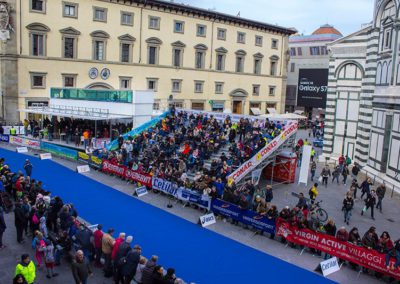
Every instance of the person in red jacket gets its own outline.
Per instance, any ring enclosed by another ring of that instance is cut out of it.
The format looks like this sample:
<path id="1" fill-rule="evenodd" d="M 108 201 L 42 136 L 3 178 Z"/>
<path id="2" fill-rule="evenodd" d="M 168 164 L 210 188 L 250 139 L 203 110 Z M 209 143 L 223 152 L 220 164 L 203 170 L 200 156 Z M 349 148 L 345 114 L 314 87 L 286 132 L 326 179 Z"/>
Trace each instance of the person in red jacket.
<path id="1" fill-rule="evenodd" d="M 97 229 L 94 233 L 93 235 L 94 237 L 95 258 L 95 266 L 100 267 L 101 267 L 100 258 L 101 260 L 102 252 L 102 239 L 104 234 L 102 230 L 102 228 L 103 228 L 101 224 L 98 224 Z"/>
<path id="2" fill-rule="evenodd" d="M 116 238 L 115 243 L 113 247 L 112 253 L 111 255 L 111 259 L 114 260 L 116 256 L 116 254 L 118 251 L 120 244 L 124 242 L 126 234 L 122 232 L 123 233 L 120 233 L 118 238 Z"/>

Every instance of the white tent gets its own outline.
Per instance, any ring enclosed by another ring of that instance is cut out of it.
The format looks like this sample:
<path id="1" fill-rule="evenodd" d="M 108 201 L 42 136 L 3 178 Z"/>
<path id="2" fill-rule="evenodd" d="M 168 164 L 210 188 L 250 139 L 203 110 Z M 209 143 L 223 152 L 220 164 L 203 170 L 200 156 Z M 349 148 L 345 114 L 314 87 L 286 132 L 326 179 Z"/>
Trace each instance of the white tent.
<path id="1" fill-rule="evenodd" d="M 271 120 L 297 120 L 308 119 L 306 118 L 308 117 L 304 116 L 294 113 L 287 113 L 283 114 L 264 114 L 259 117 L 267 118 Z"/>

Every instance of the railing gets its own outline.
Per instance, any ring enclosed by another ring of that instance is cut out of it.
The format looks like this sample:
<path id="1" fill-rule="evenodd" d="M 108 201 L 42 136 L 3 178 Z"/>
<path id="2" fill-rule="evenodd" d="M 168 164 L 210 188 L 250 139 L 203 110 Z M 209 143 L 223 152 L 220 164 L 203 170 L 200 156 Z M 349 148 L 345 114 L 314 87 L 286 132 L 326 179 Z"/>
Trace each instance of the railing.
<path id="1" fill-rule="evenodd" d="M 77 100 L 100 101 L 107 102 L 128 103 L 132 103 L 133 97 L 133 92 L 130 90 L 97 90 L 87 89 L 65 88 L 50 88 L 50 97 L 53 99 L 64 99 Z"/>

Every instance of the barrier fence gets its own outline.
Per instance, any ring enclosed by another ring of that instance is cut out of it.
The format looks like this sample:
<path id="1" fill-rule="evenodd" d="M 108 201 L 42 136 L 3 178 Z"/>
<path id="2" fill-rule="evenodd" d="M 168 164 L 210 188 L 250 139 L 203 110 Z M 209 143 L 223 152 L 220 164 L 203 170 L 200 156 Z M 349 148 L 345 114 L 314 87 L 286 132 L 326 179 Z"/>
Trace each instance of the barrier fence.
<path id="1" fill-rule="evenodd" d="M 113 174 L 122 178 L 137 182 L 148 187 L 166 194 L 180 200 L 191 203 L 220 215 L 253 227 L 264 232 L 271 234 L 276 234 L 290 242 L 300 245 L 319 250 L 323 252 L 369 269 L 373 270 L 400 280 L 400 270 L 387 270 L 385 259 L 386 255 L 372 249 L 368 249 L 348 242 L 341 241 L 332 236 L 306 229 L 300 229 L 280 219 L 270 219 L 251 210 L 243 210 L 237 205 L 218 199 L 211 200 L 209 196 L 203 195 L 195 191 L 179 186 L 172 182 L 137 171 L 132 170 L 124 166 L 114 164 L 107 160 L 99 158 L 93 155 L 56 145 L 27 138 L 24 138 L 2 134 L 0 137 L 0 141 L 12 144 L 18 146 L 25 146 L 30 148 L 43 150 L 65 158 L 73 159 L 109 174 Z M 390 261 L 391 267 L 394 263 L 393 257 Z"/>

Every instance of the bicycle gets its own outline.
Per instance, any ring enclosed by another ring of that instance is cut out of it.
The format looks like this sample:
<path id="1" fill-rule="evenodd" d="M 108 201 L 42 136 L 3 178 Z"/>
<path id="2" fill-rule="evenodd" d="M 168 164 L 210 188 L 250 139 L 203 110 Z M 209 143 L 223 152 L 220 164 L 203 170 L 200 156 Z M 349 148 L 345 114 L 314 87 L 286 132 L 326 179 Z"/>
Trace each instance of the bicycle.
<path id="1" fill-rule="evenodd" d="M 314 212 L 319 221 L 322 223 L 326 222 L 328 218 L 328 214 L 327 211 L 322 208 L 321 207 L 320 203 L 324 202 L 322 200 L 317 202 L 316 203 L 311 205 L 310 212 L 310 214 Z"/>

